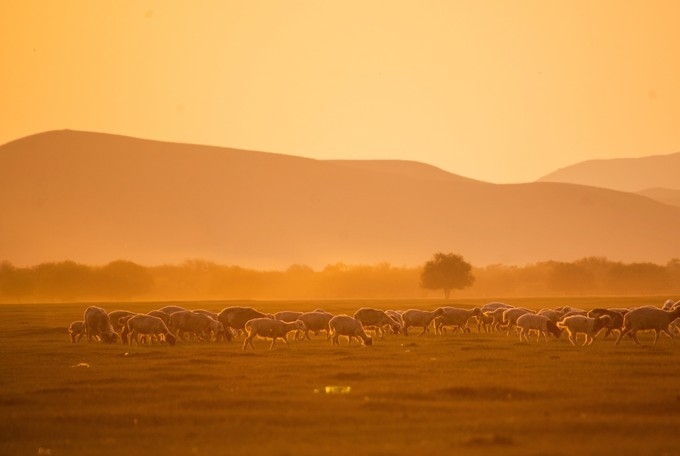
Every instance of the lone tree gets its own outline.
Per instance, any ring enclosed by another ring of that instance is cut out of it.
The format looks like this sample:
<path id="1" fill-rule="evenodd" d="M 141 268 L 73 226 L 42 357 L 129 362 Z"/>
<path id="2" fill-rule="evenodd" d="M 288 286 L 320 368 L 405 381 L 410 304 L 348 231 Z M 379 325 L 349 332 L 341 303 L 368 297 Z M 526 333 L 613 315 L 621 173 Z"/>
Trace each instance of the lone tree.
<path id="1" fill-rule="evenodd" d="M 465 262 L 461 255 L 453 254 L 446 254 L 439 252 L 434 255 L 433 259 L 426 263 L 420 275 L 421 287 L 426 289 L 437 290 L 442 289 L 446 300 L 448 300 L 452 289 L 462 289 L 473 284 L 475 279 L 471 272 L 472 267 L 469 263 Z"/>

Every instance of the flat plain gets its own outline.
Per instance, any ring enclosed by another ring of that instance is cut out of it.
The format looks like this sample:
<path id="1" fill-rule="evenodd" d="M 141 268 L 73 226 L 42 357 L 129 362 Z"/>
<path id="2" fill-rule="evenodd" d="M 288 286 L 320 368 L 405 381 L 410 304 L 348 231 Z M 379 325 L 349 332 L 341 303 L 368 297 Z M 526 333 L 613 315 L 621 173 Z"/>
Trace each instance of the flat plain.
<path id="1" fill-rule="evenodd" d="M 532 455 L 615 454 L 680 455 L 680 435 L 676 430 L 680 414 L 680 346 L 663 336 L 655 347 L 650 334 L 641 335 L 642 347 L 625 338 L 619 346 L 600 336 L 591 347 L 573 347 L 564 336 L 544 342 L 520 342 L 516 335 L 476 333 L 415 336 L 391 335 L 366 348 L 355 343 L 333 347 L 322 334 L 311 341 L 291 341 L 289 347 L 280 342 L 270 351 L 266 340 L 255 341 L 255 350 L 242 351 L 241 340 L 230 343 L 179 342 L 173 348 L 162 344 L 131 346 L 70 341 L 66 329 L 71 321 L 80 320 L 87 303 L 0 305 L 0 454 L 90 455 L 95 454 L 245 454 L 258 455 L 357 454 L 475 454 Z M 352 313 L 360 307 L 435 309 L 444 301 L 358 301 L 181 302 L 186 308 L 219 310 L 229 305 L 246 304 L 264 311 L 325 309 L 333 313 Z M 597 298 L 512 299 L 505 302 L 537 309 L 567 305 L 585 308 L 661 305 L 665 297 Z M 147 312 L 169 303 L 97 303 L 107 310 L 124 309 Z M 448 303 L 465 307 L 484 304 L 484 299 Z M 350 387 L 347 393 L 333 393 L 327 386 Z"/>

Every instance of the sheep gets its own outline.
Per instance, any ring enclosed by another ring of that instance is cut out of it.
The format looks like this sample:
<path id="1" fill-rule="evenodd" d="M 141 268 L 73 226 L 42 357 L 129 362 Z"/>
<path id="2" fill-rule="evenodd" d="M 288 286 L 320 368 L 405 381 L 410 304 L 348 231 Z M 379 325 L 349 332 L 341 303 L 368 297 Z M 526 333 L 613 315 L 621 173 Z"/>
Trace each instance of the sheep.
<path id="1" fill-rule="evenodd" d="M 170 315 L 166 313 L 159 310 L 154 310 L 147 312 L 147 315 L 158 317 L 162 319 L 166 325 L 167 326 L 171 325 L 170 324 Z"/>
<path id="2" fill-rule="evenodd" d="M 75 321 L 70 324 L 68 330 L 72 344 L 73 343 L 79 342 L 85 332 L 84 321 Z"/>
<path id="3" fill-rule="evenodd" d="M 558 338 L 561 336 L 562 331 L 548 316 L 530 313 L 525 313 L 517 318 L 516 324 L 520 329 L 519 337 L 521 342 L 523 340 L 529 341 L 528 333 L 532 330 L 538 331 L 537 343 L 539 341 L 542 333 L 547 343 L 549 333 Z"/>
<path id="4" fill-rule="evenodd" d="M 444 313 L 443 308 L 439 308 L 433 311 L 429 311 L 414 309 L 409 309 L 402 314 L 402 319 L 404 323 L 403 328 L 403 332 L 405 336 L 408 336 L 408 327 L 420 327 L 424 330 L 418 335 L 421 336 L 427 332 L 430 325 L 433 320 Z"/>
<path id="5" fill-rule="evenodd" d="M 494 310 L 484 312 L 483 314 L 487 319 L 491 318 L 492 322 L 490 328 L 492 332 L 498 331 L 500 334 L 501 330 L 500 326 L 503 324 L 503 313 L 509 308 L 500 307 Z"/>
<path id="6" fill-rule="evenodd" d="M 320 331 L 324 330 L 327 334 L 327 338 L 330 337 L 329 321 L 335 316 L 325 311 L 314 311 L 312 312 L 305 312 L 298 318 L 304 323 L 306 328 L 303 337 L 311 340 L 309 336 L 309 331 L 313 331 L 316 335 Z"/>
<path id="7" fill-rule="evenodd" d="M 292 322 L 298 319 L 303 312 L 295 311 L 280 311 L 273 314 L 274 318 L 274 319 L 287 322 Z"/>
<path id="8" fill-rule="evenodd" d="M 226 340 L 226 330 L 224 329 L 224 325 L 220 323 L 216 333 L 214 333 L 215 339 L 217 342 L 223 339 Z M 218 318 L 218 314 L 215 312 L 202 309 L 197 309 L 192 311 L 195 313 L 202 314 L 208 316 L 214 320 L 219 322 Z"/>
<path id="9" fill-rule="evenodd" d="M 332 345 L 339 345 L 339 336 L 348 336 L 348 345 L 350 344 L 353 337 L 355 337 L 362 340 L 364 345 L 371 346 L 374 340 L 369 336 L 366 333 L 361 322 L 353 317 L 346 315 L 336 315 L 329 322 L 330 333 L 332 341 Z"/>
<path id="10" fill-rule="evenodd" d="M 224 309 L 218 314 L 218 320 L 222 323 L 225 330 L 226 340 L 230 342 L 233 338 L 232 329 L 237 330 L 244 330 L 246 322 L 255 318 L 269 318 L 271 317 L 250 307 L 231 306 Z"/>
<path id="11" fill-rule="evenodd" d="M 585 334 L 586 338 L 582 346 L 591 345 L 594 341 L 595 336 L 599 331 L 607 326 L 611 321 L 611 317 L 608 315 L 603 315 L 593 318 L 582 315 L 569 315 L 556 324 L 558 328 L 567 330 L 569 341 L 575 346 L 579 334 L 581 333 Z"/>
<path id="12" fill-rule="evenodd" d="M 198 313 L 188 310 L 175 312 L 170 315 L 170 328 L 174 333 L 176 338 L 186 340 L 182 333 L 189 333 L 200 339 L 210 339 L 211 334 L 225 333 L 222 323 L 213 319 L 209 316 L 201 313 Z"/>
<path id="13" fill-rule="evenodd" d="M 675 301 L 671 299 L 669 299 L 665 301 L 661 308 L 662 310 L 666 310 L 666 311 L 670 310 L 674 307 L 675 303 Z"/>
<path id="14" fill-rule="evenodd" d="M 509 308 L 502 312 L 502 320 L 504 325 L 507 325 L 507 335 L 509 335 L 512 328 L 516 326 L 516 322 L 519 317 L 527 313 L 535 313 L 534 311 L 529 309 L 523 308 Z"/>
<path id="15" fill-rule="evenodd" d="M 89 306 L 84 312 L 84 328 L 90 342 L 92 341 L 92 337 L 100 338 L 107 343 L 115 343 L 118 336 L 113 327 L 106 311 L 102 308 L 94 306 Z"/>
<path id="16" fill-rule="evenodd" d="M 137 314 L 128 319 L 122 334 L 123 343 L 127 343 L 131 346 L 133 340 L 139 344 L 138 335 L 158 336 L 162 336 L 169 345 L 175 345 L 176 339 L 171 333 L 161 318 L 144 314 Z"/>
<path id="17" fill-rule="evenodd" d="M 403 328 L 403 321 L 402 317 L 403 311 L 390 310 L 386 310 L 385 313 L 395 321 L 401 325 Z"/>
<path id="18" fill-rule="evenodd" d="M 288 346 L 287 334 L 292 331 L 306 331 L 306 326 L 302 321 L 298 320 L 291 322 L 287 322 L 270 318 L 265 317 L 261 318 L 254 318 L 245 323 L 245 328 L 247 335 L 244 341 L 242 349 L 245 350 L 249 344 L 253 350 L 254 348 L 252 340 L 256 335 L 265 338 L 271 338 L 272 342 L 270 346 L 270 351 L 274 347 L 276 340 L 281 337 Z"/>
<path id="19" fill-rule="evenodd" d="M 442 313 L 434 319 L 435 325 L 435 332 L 440 334 L 443 326 L 455 326 L 454 335 L 460 328 L 469 330 L 467 323 L 470 318 L 480 316 L 482 312 L 480 307 L 476 307 L 472 309 L 466 309 L 451 307 L 441 307 Z"/>
<path id="20" fill-rule="evenodd" d="M 492 326 L 494 321 L 493 317 L 488 313 L 484 312 L 477 316 L 477 329 L 480 334 L 483 331 L 488 333 L 488 332 L 492 331 Z"/>
<path id="21" fill-rule="evenodd" d="M 665 311 L 661 309 L 652 307 L 641 307 L 632 310 L 625 314 L 623 328 L 616 341 L 617 346 L 625 334 L 629 334 L 636 344 L 640 345 L 637 335 L 637 331 L 642 330 L 655 330 L 655 335 L 653 345 L 656 345 L 660 332 L 663 332 L 670 336 L 675 345 L 675 338 L 673 334 L 669 329 L 670 323 L 680 317 L 680 307 L 670 311 Z"/>
<path id="22" fill-rule="evenodd" d="M 121 333 L 122 330 L 125 324 L 126 320 L 121 320 L 121 318 L 126 317 L 137 314 L 138 313 L 126 310 L 115 310 L 108 313 L 109 318 L 114 329 L 117 333 Z"/>
<path id="23" fill-rule="evenodd" d="M 607 337 L 613 330 L 617 330 L 619 334 L 623 327 L 623 318 L 627 311 L 621 311 L 617 310 L 600 308 L 590 310 L 586 315 L 591 318 L 595 318 L 604 315 L 608 315 L 611 317 L 611 321 L 605 326 L 605 332 L 603 337 Z"/>
<path id="24" fill-rule="evenodd" d="M 487 312 L 493 311 L 497 309 L 501 308 L 505 309 L 515 307 L 513 306 L 505 303 L 499 302 L 492 302 L 484 305 L 481 309 L 482 313 Z"/>
<path id="25" fill-rule="evenodd" d="M 158 310 L 167 314 L 170 315 L 176 312 L 181 311 L 185 311 L 189 309 L 184 308 L 184 307 L 172 305 L 168 305 L 159 309 Z"/>
<path id="26" fill-rule="evenodd" d="M 564 315 L 564 312 L 559 310 L 551 309 L 541 309 L 535 314 L 544 316 L 548 318 L 554 323 L 556 323 L 562 319 Z"/>
<path id="27" fill-rule="evenodd" d="M 396 321 L 382 310 L 364 307 L 359 309 L 354 313 L 353 317 L 361 322 L 364 328 L 370 327 L 374 327 L 381 338 L 384 338 L 382 327 L 389 326 L 395 334 L 399 334 L 401 327 L 401 322 Z"/>

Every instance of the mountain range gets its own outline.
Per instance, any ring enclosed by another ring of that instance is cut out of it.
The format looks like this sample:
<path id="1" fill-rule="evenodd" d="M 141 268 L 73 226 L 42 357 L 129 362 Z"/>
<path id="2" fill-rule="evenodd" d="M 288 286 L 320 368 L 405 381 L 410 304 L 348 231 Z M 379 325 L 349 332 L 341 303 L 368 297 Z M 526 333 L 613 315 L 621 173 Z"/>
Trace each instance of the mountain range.
<path id="1" fill-rule="evenodd" d="M 304 264 L 319 268 L 329 263 L 420 265 L 438 251 L 458 253 L 474 265 L 527 263 L 549 260 L 571 261 L 587 256 L 601 256 L 620 261 L 648 261 L 662 263 L 680 256 L 677 228 L 680 224 L 680 208 L 637 193 L 638 185 L 629 191 L 543 180 L 534 183 L 498 185 L 462 177 L 423 163 L 405 161 L 317 160 L 287 155 L 198 145 L 169 143 L 107 134 L 64 130 L 36 134 L 0 146 L 0 259 L 21 266 L 68 259 L 88 264 L 102 264 L 121 258 L 147 265 L 176 263 L 195 258 L 262 269 Z M 667 187 L 667 181 L 657 176 L 658 187 Z"/>

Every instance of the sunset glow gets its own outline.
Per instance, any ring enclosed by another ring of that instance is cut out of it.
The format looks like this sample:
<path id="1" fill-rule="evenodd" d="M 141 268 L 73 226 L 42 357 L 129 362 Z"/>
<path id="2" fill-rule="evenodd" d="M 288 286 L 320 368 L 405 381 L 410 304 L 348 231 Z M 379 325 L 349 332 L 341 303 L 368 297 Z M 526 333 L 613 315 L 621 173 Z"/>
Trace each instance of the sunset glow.
<path id="1" fill-rule="evenodd" d="M 585 159 L 665 154 L 680 151 L 680 62 L 679 2 L 558 1 L 428 1 L 424 2 L 204 1 L 191 3 L 175 1 L 114 2 L 6 0 L 0 6 L 0 58 L 5 69 L 0 76 L 0 144 L 43 131 L 63 128 L 121 134 L 144 138 L 275 152 L 317 158 L 379 158 L 419 160 L 465 176 L 492 182 L 525 182 Z"/>

